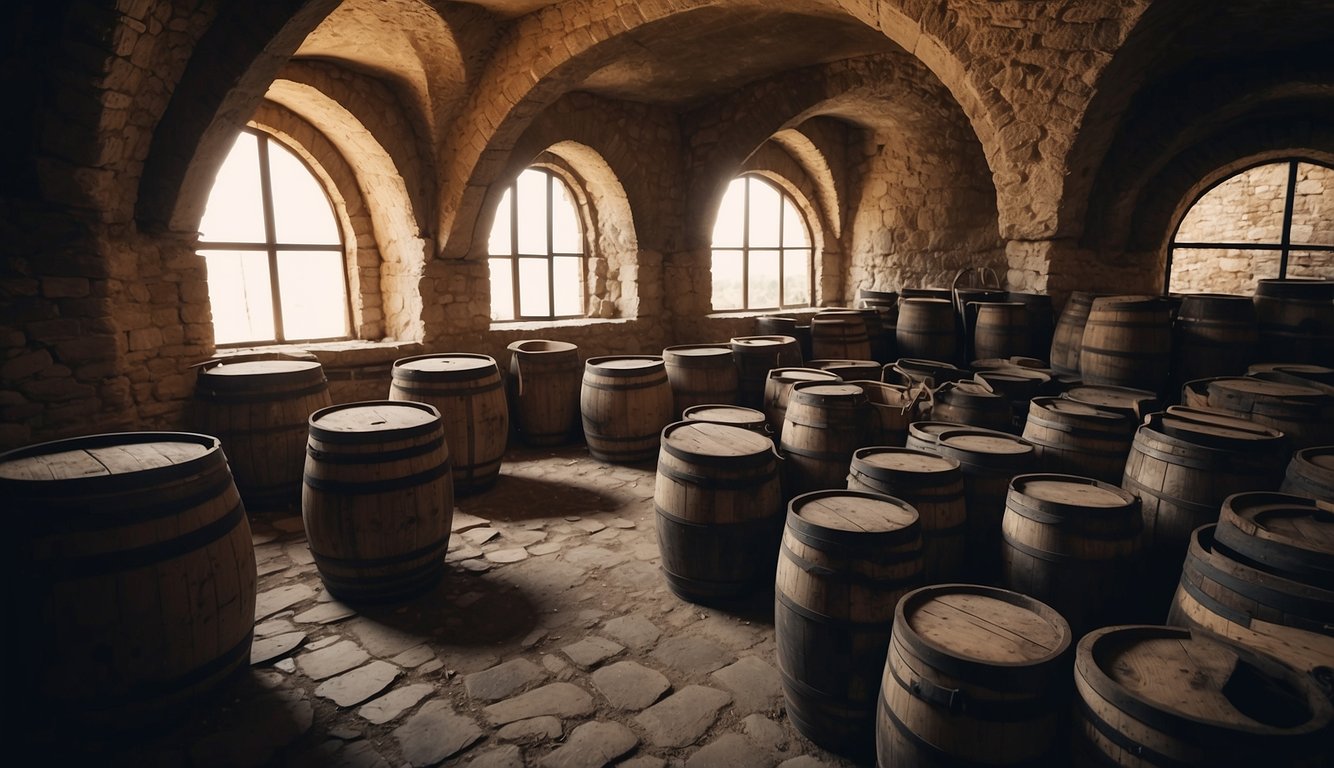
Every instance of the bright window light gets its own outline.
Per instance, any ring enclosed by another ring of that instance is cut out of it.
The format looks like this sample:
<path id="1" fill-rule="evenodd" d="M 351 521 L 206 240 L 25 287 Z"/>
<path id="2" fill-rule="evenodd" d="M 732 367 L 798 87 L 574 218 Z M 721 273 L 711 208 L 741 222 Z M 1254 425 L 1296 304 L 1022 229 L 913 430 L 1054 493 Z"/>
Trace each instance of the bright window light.
<path id="1" fill-rule="evenodd" d="M 496 321 L 524 319 L 550 319 L 582 316 L 585 311 L 584 293 L 585 265 L 582 228 L 573 195 L 563 180 L 546 169 L 530 168 L 522 172 L 501 196 L 488 241 L 491 288 L 491 318 Z"/>
<path id="2" fill-rule="evenodd" d="M 798 208 L 784 191 L 761 177 L 748 175 L 732 180 L 724 194 L 713 229 L 712 258 L 712 306 L 715 311 L 788 308 L 810 306 L 813 274 L 813 250 L 807 225 Z"/>

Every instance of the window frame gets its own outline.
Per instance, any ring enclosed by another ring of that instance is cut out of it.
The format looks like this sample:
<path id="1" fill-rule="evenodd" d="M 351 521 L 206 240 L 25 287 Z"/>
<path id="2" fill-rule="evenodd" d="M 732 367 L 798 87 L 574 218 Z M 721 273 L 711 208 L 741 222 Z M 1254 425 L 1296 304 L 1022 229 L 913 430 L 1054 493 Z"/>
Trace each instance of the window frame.
<path id="1" fill-rule="evenodd" d="M 710 270 L 716 251 L 740 251 L 742 259 L 741 282 L 742 306 L 722 310 L 713 306 L 714 296 L 711 290 L 710 309 L 716 312 L 764 312 L 815 307 L 815 288 L 816 278 L 815 259 L 816 251 L 814 233 L 806 211 L 784 185 L 760 173 L 745 172 L 728 181 L 728 188 L 737 180 L 744 180 L 742 208 L 743 212 L 742 241 L 740 247 L 720 246 L 710 241 Z M 772 188 L 778 194 L 778 245 L 771 247 L 751 247 L 750 199 L 752 183 L 762 183 Z M 774 306 L 750 306 L 750 256 L 752 251 L 776 251 L 778 255 L 778 304 Z M 785 302 L 786 285 L 785 272 L 788 251 L 806 251 L 807 267 L 807 302 L 802 304 Z M 807 246 L 784 246 L 784 203 L 791 205 L 805 231 Z"/>
<path id="2" fill-rule="evenodd" d="M 579 195 L 575 184 L 556 169 L 546 164 L 538 163 L 526 167 L 501 190 L 496 212 L 508 193 L 509 214 L 509 254 L 492 254 L 489 244 L 490 236 L 488 231 L 487 263 L 489 271 L 492 259 L 503 259 L 509 262 L 513 317 L 500 319 L 492 318 L 491 323 L 509 323 L 542 321 L 553 322 L 587 317 L 589 304 L 588 285 L 589 227 L 582 214 Z M 545 203 L 545 254 L 520 253 L 518 176 L 530 171 L 542 174 L 546 180 Z M 544 259 L 546 267 L 548 314 L 524 314 L 521 299 L 520 259 Z M 554 229 L 554 190 L 556 184 L 563 184 L 565 195 L 571 202 L 579 231 L 580 253 L 553 251 Z M 555 267 L 557 258 L 575 258 L 579 259 L 579 312 L 572 314 L 557 314 Z M 495 227 L 493 215 L 492 232 Z"/>

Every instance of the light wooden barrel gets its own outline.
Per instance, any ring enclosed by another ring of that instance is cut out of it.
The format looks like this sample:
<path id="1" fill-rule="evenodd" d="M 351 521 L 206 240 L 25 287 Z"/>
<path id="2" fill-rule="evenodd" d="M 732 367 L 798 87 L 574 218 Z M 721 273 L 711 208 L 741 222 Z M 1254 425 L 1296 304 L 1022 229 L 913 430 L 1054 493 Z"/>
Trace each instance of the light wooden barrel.
<path id="1" fill-rule="evenodd" d="M 827 371 L 835 374 L 845 381 L 870 379 L 875 381 L 880 378 L 883 365 L 874 360 L 828 358 L 820 359 L 809 359 L 804 363 L 804 367 Z"/>
<path id="2" fill-rule="evenodd" d="M 770 431 L 764 413 L 757 410 L 729 404 L 703 404 L 686 408 L 682 415 L 683 420 L 723 424 L 746 429 L 768 436 Z"/>
<path id="3" fill-rule="evenodd" d="M 991 391 L 986 385 L 968 381 L 948 382 L 934 392 L 931 412 L 932 419 L 1014 433 L 1013 411 L 1009 401 Z"/>
<path id="4" fill-rule="evenodd" d="M 864 439 L 871 417 L 868 399 L 861 388 L 847 383 L 814 381 L 797 383 L 793 386 L 781 433 L 780 443 L 785 459 L 785 487 L 789 496 L 830 488 L 843 488 L 853 451 L 864 445 Z"/>
<path id="5" fill-rule="evenodd" d="M 766 436 L 737 427 L 711 423 L 682 421 L 667 426 L 662 432 L 655 488 L 656 527 L 663 573 L 671 590 L 683 599 L 704 603 L 744 596 L 766 586 L 774 573 L 783 513 L 781 484 L 773 444 Z"/>
<path id="6" fill-rule="evenodd" d="M 252 509 L 293 504 L 299 502 L 307 419 L 312 412 L 332 403 L 322 365 L 314 359 L 292 359 L 281 356 L 258 354 L 211 360 L 199 368 L 195 385 L 192 424 L 200 432 L 220 438 L 238 488 Z"/>
<path id="7" fill-rule="evenodd" d="M 1051 367 L 1056 371 L 1063 374 L 1078 374 L 1080 370 L 1080 360 L 1085 329 L 1095 295 L 1094 293 L 1076 291 L 1069 296 L 1059 316 L 1053 332 L 1052 343 L 1049 354 Z"/>
<path id="8" fill-rule="evenodd" d="M 1188 629 L 1154 626 L 1113 626 L 1089 633 L 1077 645 L 1074 680 L 1077 693 L 1073 753 L 1076 766 L 1233 766 L 1281 765 L 1305 768 L 1327 764 L 1332 706 L 1312 680 L 1277 660 Z"/>
<path id="9" fill-rule="evenodd" d="M 1334 280 L 1290 279 L 1262 279 L 1258 281 L 1254 299 L 1260 337 L 1260 348 L 1267 359 L 1279 362 L 1316 364 L 1323 366 L 1334 366 Z"/>
<path id="10" fill-rule="evenodd" d="M 906 766 L 1060 766 L 1064 759 L 1064 713 L 1068 711 L 1071 630 L 1057 611 L 1033 598 L 1003 589 L 967 584 L 925 586 L 904 596 L 895 609 L 893 631 L 883 671 L 876 731 L 878 765 L 882 768 Z"/>
<path id="11" fill-rule="evenodd" d="M 1218 546 L 1227 550 L 1234 559 L 1267 572 L 1334 592 L 1334 512 L 1319 508 L 1314 500 L 1289 494 L 1268 492 L 1244 492 L 1229 496 L 1223 503 L 1214 537 Z"/>
<path id="12" fill-rule="evenodd" d="M 1002 586 L 1036 598 L 1060 612 L 1077 637 L 1094 628 L 1131 620 L 1140 613 L 1138 580 L 1142 555 L 1142 524 L 1139 499 L 1117 486 L 1090 478 L 1061 474 L 1030 474 L 1013 477 L 1002 524 Z"/>
<path id="13" fill-rule="evenodd" d="M 1334 509 L 1334 444 L 1303 449 L 1294 453 L 1286 469 L 1285 476 L 1280 488 L 1283 492 L 1307 497 L 1323 503 L 1326 509 Z"/>
<path id="14" fill-rule="evenodd" d="M 1031 401 L 1023 435 L 1024 439 L 1034 445 L 1037 468 L 1049 472 L 1080 475 L 1115 484 L 1120 484 L 1136 427 L 1136 421 L 1127 413 L 1103 408 L 1057 397 L 1036 397 Z"/>
<path id="15" fill-rule="evenodd" d="M 1027 350 L 1018 354 L 1046 361 L 1050 355 L 1055 323 L 1055 313 L 1050 295 L 1018 292 L 1007 292 L 1007 301 L 1023 303 L 1027 310 L 1027 315 L 1029 334 L 1029 346 Z"/>
<path id="16" fill-rule="evenodd" d="M 996 302 L 979 302 L 974 304 L 976 315 L 973 332 L 972 353 L 968 359 L 989 358 L 1000 358 L 1028 354 L 1031 349 L 1027 306 L 1019 302 L 1000 301 Z"/>
<path id="17" fill-rule="evenodd" d="M 1242 374 L 1256 358 L 1259 337 L 1254 306 L 1250 297 L 1224 294 L 1194 294 L 1184 296 L 1173 329 L 1173 380 L 1179 384 L 1204 378 Z"/>
<path id="18" fill-rule="evenodd" d="M 872 417 L 866 439 L 870 444 L 886 446 L 904 446 L 909 425 L 920 418 L 923 406 L 923 393 L 919 390 L 914 391 L 902 386 L 877 381 L 858 380 L 848 382 L 861 387 L 867 396 L 871 407 Z"/>
<path id="19" fill-rule="evenodd" d="M 866 491 L 826 490 L 798 496 L 790 502 L 776 571 L 774 621 L 778 663 L 788 718 L 802 735 L 827 749 L 860 758 L 869 756 L 874 748 L 876 702 L 896 605 L 904 594 L 922 584 L 922 542 L 917 511 L 901 500 Z"/>
<path id="20" fill-rule="evenodd" d="M 781 439 L 786 412 L 792 388 L 797 383 L 808 381 L 836 382 L 841 380 L 837 374 L 821 370 L 801 367 L 784 367 L 770 370 L 765 382 L 762 409 L 765 414 L 767 422 L 774 434 L 774 439 L 777 444 Z"/>
<path id="21" fill-rule="evenodd" d="M 866 320 L 859 312 L 848 310 L 832 310 L 821 312 L 811 317 L 812 357 L 819 358 L 867 359 L 871 357 L 871 345 Z"/>
<path id="22" fill-rule="evenodd" d="M 443 575 L 454 502 L 450 455 L 439 411 L 430 404 L 407 401 L 368 401 L 331 406 L 311 414 L 302 501 L 302 516 L 311 552 L 326 589 L 341 600 L 373 603 L 407 598 L 432 588 Z"/>
<path id="23" fill-rule="evenodd" d="M 733 358 L 739 373 L 739 405 L 763 410 L 765 383 L 771 369 L 797 367 L 802 365 L 803 357 L 797 339 L 790 336 L 764 336 L 736 337 L 730 340 Z"/>
<path id="24" fill-rule="evenodd" d="M 561 445 L 574 440 L 580 428 L 580 395 L 582 367 L 577 346 L 568 342 L 538 339 L 515 341 L 506 348 L 511 352 L 510 375 L 507 380 L 513 413 L 519 433 L 526 443 L 535 446 Z"/>
<path id="25" fill-rule="evenodd" d="M 969 372 L 958 368 L 952 364 L 943 361 L 914 358 L 901 358 L 883 369 L 882 377 L 884 381 L 908 386 L 916 384 L 924 384 L 929 387 L 936 387 L 952 381 L 957 381 L 969 378 Z"/>
<path id="26" fill-rule="evenodd" d="M 15 654 L 7 690 L 27 708 L 40 710 L 43 723 L 59 717 L 62 727 L 103 731 L 139 728 L 176 718 L 230 675 L 249 664 L 256 599 L 256 562 L 246 513 L 218 439 L 205 435 L 169 432 L 134 432 L 87 436 L 34 445 L 0 454 L 0 489 L 9 521 L 9 566 L 17 579 L 11 595 L 11 653 Z"/>
<path id="27" fill-rule="evenodd" d="M 631 463 L 655 458 L 658 452 L 661 430 L 672 421 L 673 407 L 672 395 L 662 358 L 658 356 L 604 356 L 586 360 L 581 393 L 581 412 L 586 442 L 590 453 L 595 459 L 616 463 Z"/>
<path id="28" fill-rule="evenodd" d="M 454 491 L 461 493 L 475 492 L 492 486 L 499 476 L 509 432 L 509 411 L 499 367 L 494 359 L 486 355 L 466 353 L 451 353 L 402 358 L 392 366 L 389 400 L 428 403 L 439 411 L 452 466 Z"/>
<path id="29" fill-rule="evenodd" d="M 1080 384 L 1068 388 L 1060 394 L 1063 398 L 1109 410 L 1116 410 L 1128 414 L 1138 422 L 1150 413 L 1161 410 L 1161 400 L 1156 393 L 1141 389 L 1122 387 Z"/>
<path id="30" fill-rule="evenodd" d="M 675 414 L 682 414 L 685 409 L 695 405 L 718 403 L 726 404 L 738 402 L 739 374 L 733 359 L 730 344 L 708 344 L 704 345 L 687 345 L 668 347 L 663 350 L 662 357 L 673 395 Z"/>
<path id="31" fill-rule="evenodd" d="M 1169 386 L 1172 336 L 1170 303 L 1156 297 L 1126 296 L 1112 296 L 1095 299 L 1090 310 L 1082 341 L 1079 368 L 1082 380 L 1088 384 L 1130 387 L 1148 390 L 1160 394 L 1167 392 Z"/>
<path id="32" fill-rule="evenodd" d="M 895 336 L 898 354 L 903 357 L 947 361 L 953 361 L 958 357 L 959 347 L 955 324 L 955 313 L 951 300 L 931 298 L 907 298 L 901 302 Z"/>
<path id="33" fill-rule="evenodd" d="M 1207 384 L 1208 407 L 1232 412 L 1252 421 L 1270 426 L 1282 431 L 1290 438 L 1293 448 L 1299 449 L 1328 443 L 1334 433 L 1334 395 L 1316 387 L 1267 380 L 1249 377 L 1224 377 L 1212 379 Z"/>
<path id="34" fill-rule="evenodd" d="M 937 583 L 957 580 L 963 576 L 965 561 L 965 536 L 966 514 L 962 473 L 956 460 L 921 451 L 898 447 L 874 446 L 855 450 L 850 466 L 848 484 L 850 490 L 870 491 L 901 499 L 918 511 L 923 539 L 923 569 L 927 583 Z"/>

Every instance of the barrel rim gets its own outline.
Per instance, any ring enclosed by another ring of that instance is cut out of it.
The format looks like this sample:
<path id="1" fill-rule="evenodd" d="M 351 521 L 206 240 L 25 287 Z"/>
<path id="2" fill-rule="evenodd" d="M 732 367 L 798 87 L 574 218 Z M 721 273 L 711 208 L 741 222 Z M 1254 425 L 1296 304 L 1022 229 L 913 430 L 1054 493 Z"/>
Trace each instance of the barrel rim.
<path id="1" fill-rule="evenodd" d="M 799 494 L 790 500 L 786 507 L 785 529 L 802 543 L 818 547 L 821 543 L 831 543 L 836 546 L 872 549 L 883 546 L 893 546 L 921 538 L 922 529 L 920 512 L 910 502 L 882 492 L 851 489 L 827 488 Z M 910 522 L 899 528 L 885 531 L 869 532 L 829 528 L 803 518 L 798 512 L 799 504 L 830 496 L 855 497 L 890 503 L 905 509 L 913 516 Z"/>
<path id="2" fill-rule="evenodd" d="M 857 385 L 844 381 L 840 378 L 836 381 L 815 380 L 811 381 L 799 381 L 794 383 L 789 399 L 789 407 L 799 396 L 808 399 L 835 401 L 865 397 L 865 392 Z M 817 387 L 839 387 L 840 391 L 824 393 L 809 391 Z M 842 391 L 844 387 L 849 391 Z"/>
<path id="3" fill-rule="evenodd" d="M 753 335 L 745 336 L 731 337 L 728 342 L 734 352 L 745 350 L 763 349 L 767 352 L 769 348 L 776 347 L 798 346 L 798 341 L 794 336 L 780 335 Z M 761 341 L 766 342 L 761 345 Z"/>
<path id="4" fill-rule="evenodd" d="M 70 478 L 33 479 L 0 477 L 0 490 L 21 494 L 46 489 L 86 493 L 92 490 L 113 491 L 124 489 L 131 490 L 139 484 L 156 484 L 164 481 L 181 479 L 194 475 L 220 461 L 226 462 L 220 438 L 208 434 L 180 431 L 124 431 L 70 437 L 28 445 L 0 453 L 0 466 L 11 461 L 86 447 L 96 448 L 156 442 L 179 442 L 194 443 L 206 447 L 205 452 L 184 462 L 126 472 Z"/>
<path id="5" fill-rule="evenodd" d="M 626 378 L 647 375 L 665 371 L 665 363 L 661 355 L 606 355 L 589 358 L 584 363 L 585 374 L 592 374 L 614 378 Z M 631 360 L 644 361 L 646 365 L 630 368 L 602 367 L 606 363 L 615 360 Z"/>
<path id="6" fill-rule="evenodd" d="M 767 464 L 778 460 L 772 440 L 750 429 L 725 423 L 683 419 L 666 425 L 661 432 L 661 442 L 662 450 L 679 460 L 690 463 L 705 459 L 714 464 L 724 464 L 731 468 L 740 468 Z M 669 439 L 672 433 L 688 428 L 711 431 L 715 428 L 738 434 L 738 439 L 763 441 L 763 445 L 757 443 L 756 449 L 747 453 L 724 455 L 686 451 L 672 444 Z"/>
<path id="7" fill-rule="evenodd" d="M 663 348 L 661 356 L 666 363 L 669 357 L 686 359 L 711 357 L 715 356 L 720 357 L 726 356 L 730 359 L 732 351 L 728 343 L 712 343 L 677 345 L 669 346 Z M 696 350 L 708 350 L 717 354 L 711 355 L 689 355 L 681 353 Z"/>
<path id="8" fill-rule="evenodd" d="M 1141 504 L 1140 498 L 1117 485 L 1091 477 L 1066 473 L 1048 472 L 1037 472 L 1014 475 L 1009 483 L 1006 509 L 1010 511 L 1009 495 L 1018 495 L 1033 502 L 1032 507 L 1043 513 L 1081 512 L 1091 514 L 1122 514 L 1134 510 L 1137 520 Z M 1122 502 L 1120 506 L 1097 507 L 1059 502 L 1040 498 L 1025 492 L 1023 486 L 1034 481 L 1060 481 L 1075 485 L 1092 486 L 1116 495 Z M 1025 517 L 1031 517 L 1026 513 L 1028 505 L 1012 509 L 1015 513 Z"/>
<path id="9" fill-rule="evenodd" d="M 450 352 L 409 356 L 395 360 L 391 367 L 391 378 L 395 380 L 438 382 L 473 381 L 489 378 L 492 374 L 500 376 L 499 366 L 495 358 L 485 354 L 461 352 L 456 353 Z M 416 369 L 408 367 L 412 363 L 420 361 L 442 359 L 447 358 L 461 358 L 480 361 L 482 365 L 461 369 L 456 371 L 446 370 L 437 371 Z"/>
<path id="10" fill-rule="evenodd" d="M 744 424 L 762 425 L 766 423 L 766 416 L 762 411 L 742 405 L 723 403 L 702 403 L 687 407 L 682 412 L 682 421 L 707 422 L 738 426 Z M 744 412 L 745 415 L 753 419 L 749 421 L 718 421 L 701 418 L 691 418 L 695 415 L 709 409 Z"/>
<path id="11" fill-rule="evenodd" d="M 215 358 L 199 365 L 196 375 L 194 396 L 211 399 L 232 395 L 248 395 L 259 392 L 277 399 L 302 396 L 327 387 L 327 379 L 322 364 L 316 359 L 294 359 L 286 357 L 272 357 L 270 352 L 231 357 Z M 217 373 L 215 369 L 228 365 L 235 366 L 259 362 L 284 362 L 297 366 L 287 370 L 241 373 L 234 375 Z"/>
<path id="12" fill-rule="evenodd" d="M 529 355 L 554 354 L 572 352 L 578 352 L 578 346 L 573 343 L 559 340 L 543 339 L 521 339 L 510 343 L 505 349 L 514 353 Z M 529 349 L 525 347 L 530 344 L 537 344 L 550 345 L 554 347 L 550 349 Z"/>
<path id="13" fill-rule="evenodd" d="M 443 428 L 441 413 L 435 406 L 428 403 L 406 400 L 370 400 L 337 404 L 318 409 L 308 417 L 309 437 L 342 445 L 349 445 L 382 442 L 387 439 L 410 439 L 431 434 Z M 336 411 L 369 406 L 387 406 L 418 409 L 426 411 L 434 416 L 433 420 L 421 424 L 388 431 L 368 431 L 348 432 L 325 429 L 317 425 L 318 418 Z"/>
<path id="14" fill-rule="evenodd" d="M 1043 669 L 1060 663 L 1074 641 L 1073 634 L 1068 622 L 1058 611 L 1043 601 L 1016 591 L 986 585 L 962 583 L 944 583 L 924 586 L 906 593 L 895 606 L 893 637 L 933 667 L 954 676 L 966 679 L 976 679 L 980 675 L 984 677 L 997 670 Z M 963 656 L 920 635 L 907 620 L 907 608 L 948 593 L 980 595 L 1028 609 L 1061 630 L 1059 646 L 1041 657 L 1020 661 L 985 661 Z"/>
<path id="15" fill-rule="evenodd" d="M 949 474 L 960 470 L 961 464 L 957 459 L 927 451 L 899 446 L 866 446 L 853 451 L 849 470 L 865 469 L 923 478 Z M 909 454 L 945 462 L 947 466 L 941 469 L 933 470 L 892 469 L 868 463 L 867 456 L 883 454 Z M 863 474 L 875 474 L 863 471 Z"/>
<path id="16" fill-rule="evenodd" d="M 780 383 L 799 383 L 805 381 L 822 381 L 843 382 L 842 377 L 835 373 L 821 369 L 810 368 L 803 366 L 789 366 L 778 368 L 771 368 L 766 376 L 766 381 L 771 380 Z M 783 376 L 775 376 L 776 373 L 785 374 L 792 371 L 800 371 L 804 373 L 810 373 L 823 374 L 814 378 L 790 379 Z"/>

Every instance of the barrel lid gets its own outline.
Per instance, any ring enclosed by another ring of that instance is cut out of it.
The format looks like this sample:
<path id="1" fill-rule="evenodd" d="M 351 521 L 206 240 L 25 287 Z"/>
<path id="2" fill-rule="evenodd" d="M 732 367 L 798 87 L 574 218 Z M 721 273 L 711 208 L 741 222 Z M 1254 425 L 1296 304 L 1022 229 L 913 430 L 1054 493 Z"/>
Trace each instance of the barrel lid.
<path id="1" fill-rule="evenodd" d="M 1121 488 L 1090 478 L 1064 474 L 1038 473 L 1014 476 L 1010 485 L 1011 490 L 1039 501 L 1057 505 L 1083 508 L 1110 509 L 1122 508 L 1135 503 L 1135 497 Z"/>
<path id="2" fill-rule="evenodd" d="M 564 341 L 541 339 L 529 339 L 512 342 L 506 348 L 513 352 L 529 354 L 556 353 L 577 351 L 577 345 Z"/>
<path id="3" fill-rule="evenodd" d="M 768 378 L 784 383 L 806 381 L 838 381 L 842 378 L 833 372 L 812 368 L 802 367 L 772 368 L 768 374 Z"/>
<path id="4" fill-rule="evenodd" d="M 113 477 L 143 472 L 158 473 L 189 464 L 220 450 L 220 441 L 215 437 L 200 434 L 177 432 L 125 432 L 100 434 L 71 438 L 32 445 L 0 454 L 0 480 L 28 483 L 64 483 L 73 480 Z"/>
<path id="5" fill-rule="evenodd" d="M 902 301 L 903 304 L 928 305 L 943 304 L 953 306 L 952 300 L 944 298 L 920 296 L 910 296 L 904 298 Z"/>
<path id="6" fill-rule="evenodd" d="M 1064 398 L 1057 396 L 1034 397 L 1031 401 L 1031 406 L 1047 411 L 1055 412 L 1081 418 L 1107 420 L 1126 420 L 1129 416 L 1123 411 L 1101 409 L 1094 405 Z"/>
<path id="7" fill-rule="evenodd" d="M 1211 379 L 1207 388 L 1211 395 L 1219 393 L 1245 399 L 1276 398 L 1303 400 L 1323 398 L 1323 393 L 1312 387 L 1269 380 L 1247 376 L 1249 377 L 1222 377 Z"/>
<path id="8" fill-rule="evenodd" d="M 731 354 L 730 344 L 701 344 L 699 345 L 684 345 L 674 346 L 663 348 L 663 358 L 676 357 L 718 357 L 725 356 L 730 358 Z"/>
<path id="9" fill-rule="evenodd" d="M 1248 366 L 1247 373 L 1251 375 L 1263 373 L 1279 373 L 1334 386 L 1334 368 L 1319 365 L 1294 363 L 1258 363 Z"/>
<path id="10" fill-rule="evenodd" d="M 495 359 L 487 355 L 468 353 L 445 353 L 410 357 L 399 359 L 393 364 L 392 373 L 395 377 L 410 379 L 429 379 L 440 380 L 473 379 L 498 369 Z"/>
<path id="11" fill-rule="evenodd" d="M 1164 434 L 1184 440 L 1206 444 L 1229 445 L 1260 444 L 1282 439 L 1285 435 L 1281 431 L 1253 423 L 1249 426 L 1234 425 L 1220 422 L 1172 414 L 1151 414 L 1145 425 Z"/>
<path id="12" fill-rule="evenodd" d="M 1264 297 L 1314 301 L 1327 301 L 1334 300 L 1334 280 L 1306 278 L 1267 278 L 1257 280 L 1256 295 Z"/>
<path id="13" fill-rule="evenodd" d="M 1296 578 L 1334 590 L 1334 512 L 1320 508 L 1313 499 L 1289 494 L 1262 491 L 1233 494 L 1224 501 L 1214 536 L 1217 543 L 1273 572 L 1283 575 L 1295 574 Z"/>
<path id="14" fill-rule="evenodd" d="M 734 337 L 729 341 L 733 348 L 740 347 L 762 347 L 786 345 L 794 345 L 798 342 L 794 337 L 782 335 L 777 335 L 773 336 L 762 336 Z"/>
<path id="15" fill-rule="evenodd" d="M 758 425 L 765 423 L 766 415 L 757 410 L 740 406 L 724 404 L 702 404 L 686 408 L 682 415 L 685 420 L 742 425 Z"/>
<path id="16" fill-rule="evenodd" d="M 1159 400 L 1154 392 L 1133 388 L 1099 385 L 1081 385 L 1069 387 L 1062 395 L 1068 399 L 1095 405 L 1129 411 L 1142 415 Z"/>
<path id="17" fill-rule="evenodd" d="M 918 513 L 911 505 L 899 499 L 881 494 L 857 491 L 825 490 L 800 495 L 791 501 L 791 513 L 803 521 L 819 528 L 855 533 L 891 533 L 918 525 Z"/>
<path id="18" fill-rule="evenodd" d="M 1020 438 L 995 431 L 971 428 L 940 432 L 937 442 L 939 447 L 970 454 L 984 454 L 1000 456 L 1018 456 L 1033 453 L 1033 446 Z"/>
<path id="19" fill-rule="evenodd" d="M 932 443 L 936 442 L 942 433 L 960 429 L 960 425 L 954 422 L 934 421 L 924 421 L 911 422 L 908 429 L 910 434 Z"/>
<path id="20" fill-rule="evenodd" d="M 882 365 L 877 361 L 872 360 L 850 359 L 813 359 L 806 361 L 806 367 L 824 370 L 829 368 L 842 367 L 864 367 L 880 369 Z"/>
<path id="21" fill-rule="evenodd" d="M 1334 445 L 1318 446 L 1306 448 L 1296 452 L 1294 458 L 1304 461 L 1324 470 L 1334 471 Z"/>
<path id="22" fill-rule="evenodd" d="M 977 309 L 979 313 L 991 310 L 1002 310 L 1011 311 L 1017 309 L 1026 309 L 1027 305 L 1023 302 L 1004 300 L 1006 301 L 994 301 L 976 302 L 978 305 Z"/>
<path id="23" fill-rule="evenodd" d="M 247 360 L 233 363 L 223 359 L 200 369 L 200 376 L 226 376 L 235 377 L 244 376 L 248 377 L 272 375 L 281 375 L 318 369 L 322 366 L 318 361 L 296 360 Z"/>
<path id="24" fill-rule="evenodd" d="M 1238 416 L 1233 412 L 1222 411 L 1210 408 L 1200 408 L 1188 406 L 1169 406 L 1164 413 L 1171 417 L 1164 426 L 1170 434 L 1182 420 L 1196 424 L 1220 427 L 1250 433 L 1260 438 L 1266 439 L 1272 436 L 1272 428 Z"/>
<path id="25" fill-rule="evenodd" d="M 701 456 L 723 458 L 738 458 L 773 453 L 773 443 L 769 438 L 756 432 L 732 425 L 700 421 L 682 421 L 666 426 L 662 433 L 663 448 L 680 458 Z"/>
<path id="26" fill-rule="evenodd" d="M 934 657 L 990 666 L 1019 667 L 1047 664 L 1057 659 L 1069 648 L 1072 638 L 1068 624 L 1055 610 L 1031 597 L 1000 588 L 966 584 L 944 584 L 923 587 L 906 594 L 896 608 L 894 635 L 918 652 L 927 651 Z"/>
<path id="27" fill-rule="evenodd" d="M 799 394 L 824 398 L 846 399 L 864 396 L 863 390 L 858 386 L 841 382 L 807 381 L 794 384 L 793 391 L 793 398 Z"/>
<path id="28" fill-rule="evenodd" d="M 960 466 L 957 460 L 932 453 L 905 448 L 886 446 L 873 446 L 856 450 L 853 455 L 853 463 L 876 469 L 887 470 L 895 473 L 918 474 L 936 474 L 956 471 Z"/>
<path id="29" fill-rule="evenodd" d="M 993 383 L 1037 386 L 1049 382 L 1051 377 L 1047 374 L 1037 370 L 1015 366 L 981 370 L 974 373 L 974 380 L 983 380 L 989 384 Z"/>
<path id="30" fill-rule="evenodd" d="M 441 419 L 439 411 L 432 405 L 411 401 L 367 401 L 335 405 L 317 410 L 308 418 L 312 435 L 323 437 L 360 434 L 379 435 L 393 432 L 395 437 L 405 437 L 437 426 Z"/>
<path id="31" fill-rule="evenodd" d="M 1107 311 L 1136 311 L 1150 309 L 1166 309 L 1169 305 L 1169 300 L 1161 296 L 1141 295 L 1113 295 L 1096 298 L 1092 304 L 1092 312 Z"/>
<path id="32" fill-rule="evenodd" d="M 664 362 L 662 356 L 634 355 L 632 356 L 608 356 L 589 358 L 585 364 L 587 369 L 613 376 L 632 376 L 656 370 L 663 370 Z"/>
<path id="33" fill-rule="evenodd" d="M 1000 395 L 991 390 L 985 383 L 964 380 L 964 381 L 951 382 L 941 387 L 936 394 L 937 398 L 943 398 L 947 399 L 952 396 L 968 398 L 983 398 L 1000 399 Z"/>

